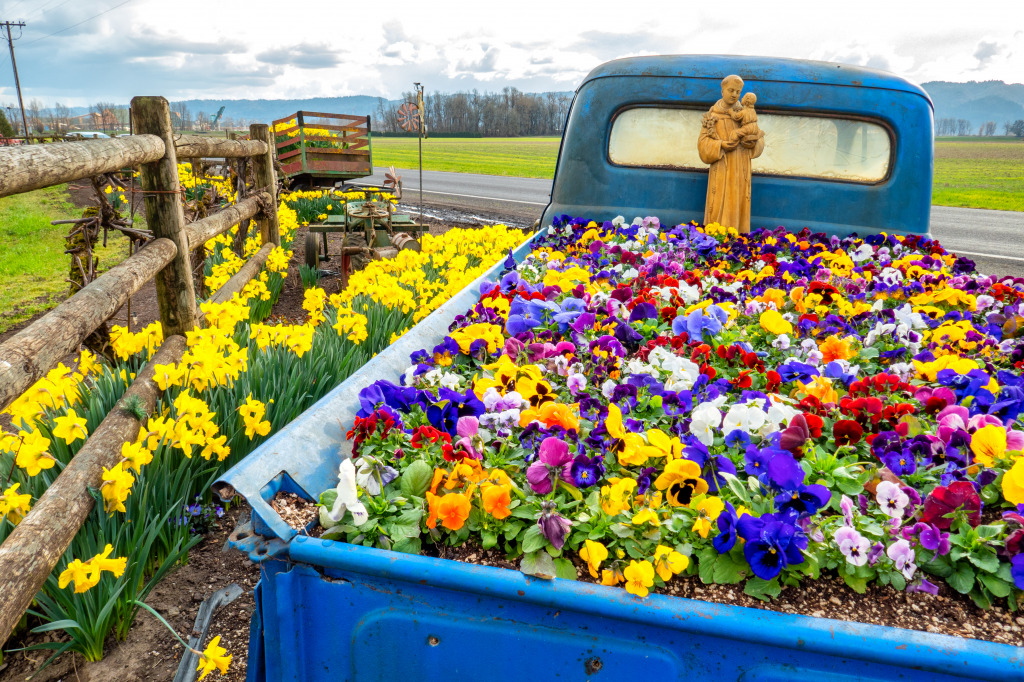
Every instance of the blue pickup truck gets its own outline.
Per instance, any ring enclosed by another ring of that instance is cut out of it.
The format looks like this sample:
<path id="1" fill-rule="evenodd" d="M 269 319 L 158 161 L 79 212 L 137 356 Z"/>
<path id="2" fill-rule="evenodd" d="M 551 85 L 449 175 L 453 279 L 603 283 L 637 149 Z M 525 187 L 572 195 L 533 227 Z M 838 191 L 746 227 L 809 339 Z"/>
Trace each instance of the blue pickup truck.
<path id="1" fill-rule="evenodd" d="M 443 305 L 227 473 L 214 487 L 225 500 L 242 494 L 252 507 L 252 522 L 232 535 L 232 544 L 261 566 L 249 651 L 249 681 L 284 680 L 709 680 L 851 682 L 855 680 L 1024 680 L 1024 655 L 1018 647 L 947 636 L 654 595 L 640 602 L 622 590 L 569 580 L 542 580 L 514 571 L 318 539 L 295 531 L 269 503 L 282 490 L 311 500 L 337 483 L 339 462 L 352 448 L 344 433 L 360 408 L 358 393 L 373 379 L 399 380 L 413 352 L 441 342 L 455 318 L 479 300 L 481 281 L 501 274 L 501 263 Z M 704 111 L 718 99 L 723 75 L 738 73 L 763 104 L 759 118 L 770 148 L 754 165 L 752 226 L 810 227 L 840 234 L 888 229 L 927 234 L 932 168 L 932 105 L 922 90 L 891 75 L 835 64 L 729 57 L 647 57 L 614 61 L 595 69 L 579 88 L 571 110 L 544 225 L 560 214 L 602 217 L 657 215 L 666 223 L 702 219 L 708 172 L 696 155 L 697 126 Z M 545 229 L 520 246 L 513 255 L 521 262 Z"/>
<path id="2" fill-rule="evenodd" d="M 615 216 L 656 215 L 667 225 L 703 219 L 709 169 L 698 157 L 697 142 L 703 114 L 721 97 L 720 80 L 735 73 L 745 80 L 744 90 L 757 94 L 758 124 L 765 134 L 766 149 L 752 164 L 751 228 L 785 226 L 796 231 L 804 227 L 840 236 L 890 231 L 928 235 L 933 169 L 933 104 L 923 89 L 893 74 L 835 63 L 756 57 L 682 55 L 627 58 L 608 62 L 592 70 L 576 91 L 561 146 L 549 205 L 543 213 L 542 226 L 563 213 L 608 220 Z"/>

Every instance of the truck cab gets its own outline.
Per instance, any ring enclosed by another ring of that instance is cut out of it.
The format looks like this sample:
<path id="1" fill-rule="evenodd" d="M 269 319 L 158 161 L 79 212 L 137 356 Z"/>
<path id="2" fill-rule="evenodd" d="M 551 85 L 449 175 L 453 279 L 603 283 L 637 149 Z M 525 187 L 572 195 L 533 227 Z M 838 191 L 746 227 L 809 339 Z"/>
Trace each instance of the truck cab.
<path id="1" fill-rule="evenodd" d="M 703 220 L 709 168 L 698 158 L 697 141 L 703 115 L 721 96 L 721 80 L 734 73 L 744 79 L 744 91 L 757 94 L 758 124 L 765 134 L 766 149 L 752 164 L 751 229 L 782 226 L 795 231 L 805 228 L 840 236 L 886 232 L 928 235 L 933 169 L 933 105 L 927 94 L 918 86 L 887 72 L 828 62 L 738 56 L 676 55 L 618 59 L 596 67 L 582 82 L 575 94 L 562 140 L 549 203 L 541 220 L 543 226 L 562 214 L 605 220 L 618 216 L 657 216 L 665 225 Z"/>

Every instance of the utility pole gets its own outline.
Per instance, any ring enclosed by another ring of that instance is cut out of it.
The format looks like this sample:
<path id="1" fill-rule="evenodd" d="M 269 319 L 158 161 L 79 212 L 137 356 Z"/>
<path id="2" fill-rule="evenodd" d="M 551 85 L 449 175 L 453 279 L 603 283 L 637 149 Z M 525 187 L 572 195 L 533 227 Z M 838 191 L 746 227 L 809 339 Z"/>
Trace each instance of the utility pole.
<path id="1" fill-rule="evenodd" d="M 23 128 L 26 139 L 26 144 L 30 144 L 29 130 L 25 113 L 18 75 L 13 44 L 12 27 L 24 28 L 25 23 L 21 22 L 13 23 L 8 21 L 6 22 L 0 22 L 0 26 L 5 27 L 7 40 L 8 40 L 17 93 L 23 121 Z"/>

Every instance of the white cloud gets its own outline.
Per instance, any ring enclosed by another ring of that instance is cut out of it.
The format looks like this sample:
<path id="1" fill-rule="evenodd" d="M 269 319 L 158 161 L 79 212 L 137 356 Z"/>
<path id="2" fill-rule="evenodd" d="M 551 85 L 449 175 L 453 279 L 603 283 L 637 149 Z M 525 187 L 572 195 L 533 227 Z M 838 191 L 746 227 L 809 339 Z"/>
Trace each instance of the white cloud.
<path id="1" fill-rule="evenodd" d="M 139 0 L 52 37 L 43 37 L 95 15 L 113 2 L 74 2 L 47 10 L 38 0 L 0 0 L 0 16 L 13 19 L 23 15 L 28 25 L 16 48 L 25 96 L 83 104 L 101 99 L 126 101 L 131 95 L 156 92 L 171 97 L 268 98 L 362 94 L 398 97 L 417 80 L 436 92 L 466 89 L 494 90 L 509 85 L 528 91 L 572 90 L 590 69 L 606 60 L 630 55 L 679 53 L 743 54 L 839 61 L 888 70 L 915 81 L 999 79 L 1018 83 L 1024 73 L 1024 33 L 1010 17 L 1022 15 L 1016 0 L 991 0 L 982 12 L 949 11 L 890 0 L 867 0 L 853 4 L 802 0 L 771 5 L 760 0 L 738 0 L 706 7 L 672 0 L 613 3 L 535 0 L 499 4 L 450 0 L 397 0 L 370 12 L 326 0 L 305 0 L 299 5 L 237 0 L 176 0 L 172 13 L 161 0 Z M 0 54 L 0 102 L 14 94 L 8 63 Z"/>

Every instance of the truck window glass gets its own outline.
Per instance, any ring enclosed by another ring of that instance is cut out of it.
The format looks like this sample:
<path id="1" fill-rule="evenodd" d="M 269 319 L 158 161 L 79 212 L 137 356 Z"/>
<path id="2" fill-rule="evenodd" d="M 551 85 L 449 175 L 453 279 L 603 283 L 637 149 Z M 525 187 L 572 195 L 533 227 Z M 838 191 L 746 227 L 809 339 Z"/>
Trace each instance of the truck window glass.
<path id="1" fill-rule="evenodd" d="M 765 132 L 766 148 L 763 154 L 751 163 L 754 174 L 796 176 L 869 183 L 881 182 L 886 176 L 890 165 L 891 147 L 889 132 L 881 125 L 861 120 L 832 117 L 758 113 L 758 126 Z M 609 142 L 609 158 L 614 165 L 702 170 L 709 168 L 698 157 L 697 142 L 704 110 L 644 106 L 621 111 L 614 119 Z"/>

